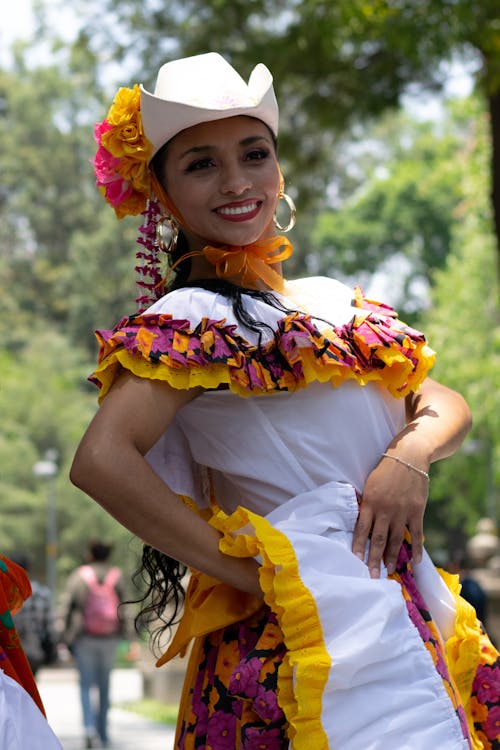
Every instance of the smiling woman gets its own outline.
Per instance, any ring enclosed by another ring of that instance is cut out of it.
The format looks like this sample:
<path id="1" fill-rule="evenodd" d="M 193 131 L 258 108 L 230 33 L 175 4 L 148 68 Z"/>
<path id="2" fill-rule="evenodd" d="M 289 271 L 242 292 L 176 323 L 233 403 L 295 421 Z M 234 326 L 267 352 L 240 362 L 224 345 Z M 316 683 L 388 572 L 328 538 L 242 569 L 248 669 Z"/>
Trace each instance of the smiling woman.
<path id="1" fill-rule="evenodd" d="M 473 609 L 460 598 L 457 580 L 440 576 L 423 549 L 423 516 L 429 488 L 429 465 L 457 450 L 470 426 L 470 412 L 460 396 L 427 377 L 435 356 L 422 334 L 401 322 L 394 310 L 330 278 L 285 280 L 281 266 L 294 249 L 276 220 L 277 201 L 286 200 L 294 224 L 295 208 L 286 195 L 277 157 L 278 109 L 269 70 L 259 63 L 246 83 L 220 55 L 211 53 L 166 63 L 159 72 L 154 94 L 136 87 L 119 91 L 106 119 L 95 128 L 99 147 L 94 164 L 99 188 L 118 216 L 143 213 L 139 242 L 141 309 L 110 330 L 99 331 L 100 361 L 91 379 L 100 389 L 100 408 L 82 439 L 70 473 L 73 481 L 145 542 L 140 580 L 147 583 L 140 618 L 162 619 L 166 629 L 176 621 L 184 593 L 186 566 L 191 571 L 182 617 L 159 666 L 192 644 L 175 741 L 177 750 L 361 750 L 498 749 L 499 656 L 486 637 Z M 164 250 L 171 264 L 166 277 L 160 273 L 159 255 Z"/>

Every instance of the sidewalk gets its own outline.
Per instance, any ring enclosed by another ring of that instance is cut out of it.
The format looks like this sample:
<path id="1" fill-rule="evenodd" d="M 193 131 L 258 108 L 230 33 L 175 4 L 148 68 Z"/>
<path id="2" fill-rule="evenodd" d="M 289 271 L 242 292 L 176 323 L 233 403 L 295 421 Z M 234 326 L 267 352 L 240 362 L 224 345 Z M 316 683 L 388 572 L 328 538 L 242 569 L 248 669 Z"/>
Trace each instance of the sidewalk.
<path id="1" fill-rule="evenodd" d="M 112 674 L 111 685 L 111 707 L 109 715 L 110 747 L 121 750 L 173 750 L 174 728 L 144 718 L 134 713 L 114 707 L 118 704 L 139 699 L 143 696 L 140 672 L 134 669 L 115 669 Z M 49 723 L 65 750 L 83 750 L 84 746 L 77 672 L 71 668 L 41 669 L 37 677 L 37 682 L 42 699 L 44 703 Z"/>

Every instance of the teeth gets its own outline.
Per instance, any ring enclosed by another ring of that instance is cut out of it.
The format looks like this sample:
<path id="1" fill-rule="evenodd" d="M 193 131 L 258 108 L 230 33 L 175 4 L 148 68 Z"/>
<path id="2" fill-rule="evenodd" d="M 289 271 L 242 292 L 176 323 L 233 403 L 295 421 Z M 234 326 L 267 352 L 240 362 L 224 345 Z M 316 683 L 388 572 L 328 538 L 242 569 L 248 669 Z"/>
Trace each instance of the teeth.
<path id="1" fill-rule="evenodd" d="M 248 204 L 244 206 L 236 207 L 223 207 L 218 209 L 218 213 L 225 215 L 240 215 L 249 213 L 257 209 L 257 203 L 251 203 L 253 204 Z"/>

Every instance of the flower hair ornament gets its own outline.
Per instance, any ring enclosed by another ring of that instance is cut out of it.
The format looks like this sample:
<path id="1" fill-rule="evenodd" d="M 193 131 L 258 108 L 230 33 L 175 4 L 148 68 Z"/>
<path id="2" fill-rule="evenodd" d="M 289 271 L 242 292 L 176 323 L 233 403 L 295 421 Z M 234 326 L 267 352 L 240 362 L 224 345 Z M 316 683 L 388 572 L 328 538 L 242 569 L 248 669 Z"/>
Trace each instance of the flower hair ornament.
<path id="1" fill-rule="evenodd" d="M 151 178 L 148 164 L 153 152 L 152 145 L 144 133 L 140 109 L 140 89 L 136 83 L 132 89 L 123 87 L 119 89 L 105 119 L 94 127 L 94 136 L 99 148 L 93 161 L 97 186 L 107 202 L 114 208 L 116 215 L 120 219 L 127 215 L 137 215 L 145 211 L 147 199 L 151 196 Z"/>
<path id="2" fill-rule="evenodd" d="M 113 208 L 118 220 L 128 215 L 134 216 L 142 214 L 143 220 L 139 229 L 136 271 L 138 275 L 137 284 L 140 291 L 136 299 L 141 311 L 159 297 L 163 291 L 160 255 L 161 246 L 157 236 L 157 227 L 161 217 L 161 208 L 154 194 L 149 163 L 154 148 L 144 133 L 140 108 L 141 94 L 139 86 L 135 84 L 132 88 L 123 87 L 119 89 L 105 119 L 94 127 L 94 135 L 98 148 L 92 162 L 97 186 L 107 203 Z"/>

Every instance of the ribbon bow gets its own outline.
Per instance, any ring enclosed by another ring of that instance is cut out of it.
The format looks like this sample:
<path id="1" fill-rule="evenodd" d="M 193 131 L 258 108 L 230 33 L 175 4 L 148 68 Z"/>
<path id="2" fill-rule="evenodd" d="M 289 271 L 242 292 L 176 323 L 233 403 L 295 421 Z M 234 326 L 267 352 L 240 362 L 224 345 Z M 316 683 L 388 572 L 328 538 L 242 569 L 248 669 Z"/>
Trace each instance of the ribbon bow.
<path id="1" fill-rule="evenodd" d="M 241 246 L 227 246 L 216 247 L 208 245 L 202 249 L 202 253 L 211 264 L 215 266 L 217 277 L 222 278 L 237 278 L 239 283 L 243 286 L 252 287 L 258 278 L 274 291 L 282 291 L 284 283 L 283 276 L 274 270 L 270 266 L 285 260 L 291 256 L 293 248 L 289 240 L 283 236 L 277 236 L 257 241 L 249 245 Z"/>

